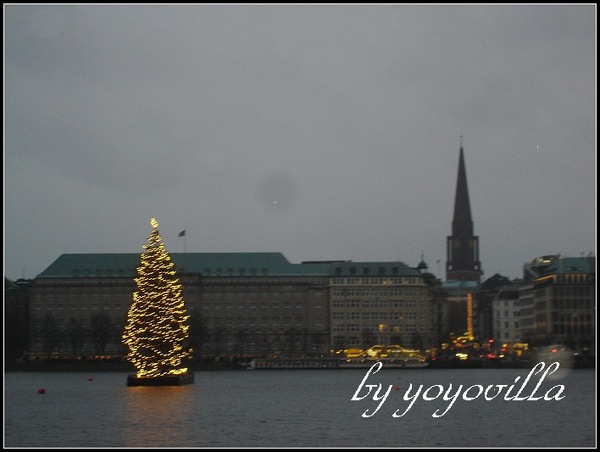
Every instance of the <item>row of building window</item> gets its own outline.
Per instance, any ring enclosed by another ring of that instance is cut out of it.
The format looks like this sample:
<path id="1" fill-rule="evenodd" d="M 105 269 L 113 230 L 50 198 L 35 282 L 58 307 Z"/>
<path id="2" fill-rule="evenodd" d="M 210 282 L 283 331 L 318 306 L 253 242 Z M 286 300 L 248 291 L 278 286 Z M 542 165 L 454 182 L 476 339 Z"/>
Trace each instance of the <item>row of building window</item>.
<path id="1" fill-rule="evenodd" d="M 224 324 L 215 324 L 214 328 L 223 327 L 231 331 L 232 329 L 236 328 L 256 328 L 258 325 L 254 322 L 248 321 L 250 322 L 240 321 L 236 322 L 228 322 Z M 282 325 L 278 322 L 272 322 L 271 324 L 267 323 L 263 323 L 259 326 L 265 330 L 269 328 L 274 329 L 278 329 Z M 294 326 L 299 329 L 301 329 L 303 325 L 303 322 L 296 322 Z M 283 325 L 287 328 L 293 324 L 289 321 L 284 321 Z"/>
<path id="2" fill-rule="evenodd" d="M 553 321 L 557 321 L 575 323 L 591 322 L 592 318 L 591 313 L 569 313 L 563 314 L 565 313 L 552 312 L 552 317 Z"/>
<path id="3" fill-rule="evenodd" d="M 133 296 L 129 295 L 124 295 L 120 292 L 115 294 L 109 293 L 98 293 L 100 292 L 91 293 L 81 292 L 83 293 L 59 294 L 49 294 L 44 297 L 36 297 L 36 301 L 54 302 L 56 301 L 60 303 L 67 301 L 74 303 L 79 303 L 86 302 L 89 300 L 97 301 L 102 299 L 106 302 L 123 302 L 121 301 L 131 302 Z"/>
<path id="4" fill-rule="evenodd" d="M 413 278 L 333 278 L 331 281 L 332 285 L 409 285 L 422 284 L 421 279 Z"/>
<path id="5" fill-rule="evenodd" d="M 557 283 L 575 284 L 590 283 L 594 281 L 595 273 L 594 275 L 587 273 L 589 274 L 577 274 L 557 275 Z"/>
<path id="6" fill-rule="evenodd" d="M 335 333 L 350 333 L 354 332 L 369 333 L 414 333 L 418 331 L 425 334 L 426 329 L 424 326 L 410 325 L 402 325 L 404 326 L 397 325 L 375 324 L 338 324 L 332 326 L 332 331 Z"/>
<path id="7" fill-rule="evenodd" d="M 556 296 L 562 296 L 569 295 L 587 297 L 591 295 L 592 291 L 591 287 L 587 286 L 558 286 L 553 288 L 553 294 Z"/>
<path id="8" fill-rule="evenodd" d="M 305 332 L 304 323 L 298 322 L 292 327 L 292 322 L 282 324 L 278 322 L 267 323 L 263 323 L 260 325 L 248 325 L 238 322 L 237 324 L 233 322 L 222 323 L 220 321 L 213 324 L 209 325 L 209 332 L 212 334 L 231 333 L 230 334 L 236 333 L 236 330 L 250 328 L 259 328 L 248 331 L 244 331 L 244 333 L 256 335 L 282 335 L 301 332 Z M 322 323 L 315 323 L 312 328 L 312 332 L 321 334 L 326 332 Z M 290 331 L 291 327 L 294 331 Z"/>
<path id="9" fill-rule="evenodd" d="M 350 308 L 354 309 L 359 308 L 365 309 L 382 308 L 386 309 L 395 308 L 401 309 L 404 308 L 417 308 L 417 302 L 413 300 L 350 300 L 346 301 L 334 300 L 332 303 L 332 309 L 346 309 Z"/>
<path id="10" fill-rule="evenodd" d="M 357 319 L 368 320 L 374 320 L 378 319 L 383 320 L 402 320 L 413 321 L 419 318 L 423 319 L 423 314 L 419 315 L 414 312 L 406 312 L 404 313 L 392 312 L 332 312 L 332 320 L 336 321 L 345 320 L 353 320 Z"/>
<path id="11" fill-rule="evenodd" d="M 79 306 L 70 306 L 68 307 L 47 305 L 49 306 L 37 306 L 33 308 L 33 312 L 37 315 L 46 312 L 56 314 L 60 314 L 65 312 L 76 313 L 82 313 L 84 314 L 89 311 L 101 311 L 108 312 L 112 311 L 120 314 L 125 312 L 122 307 L 114 306 L 111 307 L 95 305 Z"/>
<path id="12" fill-rule="evenodd" d="M 510 323 L 509 321 L 505 321 L 504 324 L 504 328 L 510 328 Z M 520 322 L 516 321 L 514 323 L 514 328 L 517 329 L 519 328 L 519 323 Z M 496 321 L 497 327 L 499 329 L 501 328 L 500 325 L 501 324 L 500 321 Z"/>
<path id="13" fill-rule="evenodd" d="M 566 324 L 558 323 L 554 323 L 553 327 L 556 334 L 572 334 L 593 333 L 594 329 L 591 324 L 581 325 L 572 325 L 568 323 Z"/>
<path id="14" fill-rule="evenodd" d="M 44 295 L 37 295 L 35 299 L 50 301 L 69 299 L 74 300 L 100 299 L 98 298 L 112 299 L 117 298 L 131 300 L 132 295 L 136 288 L 132 286 L 131 293 L 123 295 L 124 287 L 113 285 L 95 289 L 92 293 L 88 287 L 76 288 L 66 291 L 59 289 L 56 290 L 48 289 Z M 275 290 L 269 291 L 253 289 L 246 290 L 243 286 L 234 291 L 223 291 L 220 287 L 213 290 L 205 289 L 201 298 L 208 299 L 215 298 L 217 299 L 238 297 L 243 299 L 260 296 L 262 298 L 280 298 L 287 299 L 291 297 L 299 298 L 307 296 L 308 292 L 301 290 Z M 184 294 L 192 299 L 197 297 L 197 290 L 184 288 Z M 318 298 L 322 297 L 327 293 L 324 291 L 315 291 L 311 294 Z"/>
<path id="15" fill-rule="evenodd" d="M 566 309 L 590 309 L 594 307 L 593 302 L 591 298 L 581 300 L 573 299 L 553 299 L 552 304 L 553 308 Z"/>
<path id="16" fill-rule="evenodd" d="M 331 295 L 334 297 L 388 297 L 393 296 L 402 297 L 414 297 L 425 293 L 425 289 L 407 288 L 346 288 L 342 289 L 338 288 L 331 289 Z"/>
<path id="17" fill-rule="evenodd" d="M 306 323 L 305 318 L 297 316 L 295 317 L 263 317 L 259 318 L 251 317 L 230 317 L 226 316 L 224 317 L 215 317 L 208 320 L 212 323 L 218 325 L 227 322 L 228 325 L 234 323 L 241 324 L 246 323 L 250 323 L 254 326 L 259 320 L 263 325 L 267 325 L 270 323 L 273 325 L 279 322 L 288 325 L 294 321 L 296 323 Z"/>
<path id="18" fill-rule="evenodd" d="M 284 310 L 289 310 L 293 308 L 297 311 L 304 311 L 307 305 L 301 304 L 297 304 L 293 306 L 289 304 L 284 304 L 281 306 L 276 303 L 272 304 L 263 304 L 258 306 L 254 304 L 246 305 L 242 304 L 230 305 L 232 304 L 225 305 L 217 304 L 213 305 L 209 304 L 202 304 L 202 310 L 206 312 L 213 311 L 219 311 L 224 310 L 231 311 L 236 309 L 239 310 L 254 310 L 259 309 L 264 311 L 267 310 L 279 310 L 280 308 Z M 316 305 L 314 309 L 323 309 L 323 305 Z"/>
<path id="19" fill-rule="evenodd" d="M 363 342 L 361 338 L 354 336 L 349 336 L 347 337 L 343 336 L 339 336 L 334 342 L 334 346 L 343 347 L 359 347 L 363 346 Z M 395 345 L 399 342 L 405 343 L 410 340 L 408 338 L 400 339 L 396 337 L 384 337 L 386 336 L 377 338 L 378 345 L 382 345 L 384 346 L 391 345 Z"/>
<path id="20" fill-rule="evenodd" d="M 298 350 L 302 350 L 306 344 L 303 339 L 299 339 L 282 341 L 280 340 L 274 343 L 271 341 L 262 341 L 257 343 L 253 341 L 247 342 L 239 340 L 228 340 L 222 341 L 216 339 L 212 341 L 208 341 L 202 345 L 202 349 L 206 351 L 213 350 L 220 350 L 231 351 L 243 349 L 246 352 L 257 352 L 267 350 L 271 351 L 275 347 L 285 350 L 293 349 Z"/>
<path id="21" fill-rule="evenodd" d="M 93 270 L 89 269 L 72 269 L 72 275 L 76 277 L 83 276 L 83 277 L 95 275 L 98 276 L 109 276 L 114 275 L 121 276 L 135 274 L 137 269 L 126 269 L 120 268 L 116 270 L 108 268 L 110 269 L 97 269 Z"/>
<path id="22" fill-rule="evenodd" d="M 237 291 L 226 291 L 204 292 L 201 299 L 206 300 L 217 299 L 219 300 L 224 298 L 228 299 L 232 299 L 236 298 L 240 299 L 255 298 L 258 296 L 263 299 L 271 298 L 272 299 L 277 299 L 281 298 L 285 299 L 294 298 L 299 298 L 305 296 L 307 292 L 295 291 L 284 292 L 278 291 L 271 291 L 267 292 L 261 291 L 249 291 L 239 290 Z"/>
<path id="23" fill-rule="evenodd" d="M 259 275 L 264 276 L 268 275 L 268 268 L 264 267 L 260 269 L 260 274 L 258 268 L 237 268 L 237 274 L 234 268 L 229 267 L 225 269 L 221 268 L 217 268 L 213 269 L 209 268 L 205 268 L 203 271 L 203 276 L 213 276 L 211 275 L 220 276 L 225 274 L 228 275 L 232 275 L 236 274 L 241 276 L 248 275 L 252 276 Z M 185 273 L 185 268 L 181 268 L 177 270 L 180 273 Z"/>

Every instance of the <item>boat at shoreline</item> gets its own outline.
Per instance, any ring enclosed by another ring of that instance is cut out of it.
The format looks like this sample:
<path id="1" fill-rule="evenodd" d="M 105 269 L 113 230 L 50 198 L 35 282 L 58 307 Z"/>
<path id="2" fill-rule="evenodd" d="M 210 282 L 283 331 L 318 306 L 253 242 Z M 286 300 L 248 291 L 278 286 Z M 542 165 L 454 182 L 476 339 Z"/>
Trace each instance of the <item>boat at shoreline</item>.
<path id="1" fill-rule="evenodd" d="M 373 366 L 376 362 L 381 362 L 385 368 L 426 368 L 430 363 L 424 358 L 383 358 L 379 359 L 365 358 L 348 359 L 342 358 L 303 358 L 299 359 L 289 358 L 253 358 L 247 366 L 247 370 L 280 369 L 367 369 Z"/>
<path id="2" fill-rule="evenodd" d="M 348 349 L 335 351 L 336 356 L 322 357 L 289 358 L 280 356 L 265 358 L 254 358 L 246 366 L 248 370 L 263 369 L 367 369 L 379 362 L 386 368 L 403 369 L 425 368 L 430 365 L 428 359 L 416 350 L 409 349 L 396 345 L 385 346 L 379 345 L 374 345 L 366 349 Z"/>

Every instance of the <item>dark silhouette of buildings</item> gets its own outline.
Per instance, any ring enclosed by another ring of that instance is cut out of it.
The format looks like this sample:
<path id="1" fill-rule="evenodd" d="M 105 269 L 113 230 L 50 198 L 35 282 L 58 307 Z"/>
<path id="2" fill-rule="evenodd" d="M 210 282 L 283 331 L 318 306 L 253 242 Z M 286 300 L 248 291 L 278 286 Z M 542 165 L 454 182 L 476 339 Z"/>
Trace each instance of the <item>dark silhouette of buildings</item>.
<path id="1" fill-rule="evenodd" d="M 23 356 L 28 348 L 28 330 L 29 326 L 28 309 L 28 287 L 31 281 L 25 280 L 12 281 L 6 278 L 4 279 L 4 312 L 5 316 L 4 341 L 4 353 L 5 361 L 13 361 Z"/>

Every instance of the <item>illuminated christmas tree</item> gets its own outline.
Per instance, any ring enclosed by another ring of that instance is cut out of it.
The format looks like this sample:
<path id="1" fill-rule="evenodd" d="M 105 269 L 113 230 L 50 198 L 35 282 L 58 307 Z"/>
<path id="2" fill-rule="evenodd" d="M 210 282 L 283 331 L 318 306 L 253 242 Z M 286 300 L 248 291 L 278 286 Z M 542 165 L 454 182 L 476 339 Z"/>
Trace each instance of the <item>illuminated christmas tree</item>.
<path id="1" fill-rule="evenodd" d="M 137 370 L 137 375 L 128 377 L 128 385 L 177 385 L 191 383 L 194 378 L 181 361 L 192 354 L 184 345 L 189 335 L 188 316 L 182 294 L 182 287 L 179 283 L 170 255 L 166 250 L 159 234 L 157 220 L 151 219 L 153 229 L 144 247 L 145 251 L 141 256 L 141 263 L 137 270 L 138 276 L 134 279 L 138 289 L 134 294 L 123 336 L 123 342 L 128 348 L 127 360 L 131 362 Z"/>

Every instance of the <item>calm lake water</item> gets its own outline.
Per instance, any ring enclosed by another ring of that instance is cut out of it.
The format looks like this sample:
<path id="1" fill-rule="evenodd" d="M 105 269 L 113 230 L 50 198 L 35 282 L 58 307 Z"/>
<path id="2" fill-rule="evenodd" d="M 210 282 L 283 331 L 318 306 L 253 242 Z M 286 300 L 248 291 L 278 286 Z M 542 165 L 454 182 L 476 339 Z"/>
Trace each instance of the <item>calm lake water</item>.
<path id="1" fill-rule="evenodd" d="M 357 391 L 369 369 L 335 370 L 272 370 L 195 372 L 195 384 L 178 387 L 126 387 L 126 373 L 26 373 L 10 372 L 5 374 L 5 447 L 385 447 L 596 447 L 596 390 L 594 369 L 561 370 L 543 380 L 535 396 L 549 395 L 550 401 L 504 401 L 504 393 L 488 402 L 475 386 L 467 391 L 467 401 L 460 396 L 442 417 L 432 417 L 447 409 L 450 403 L 437 394 L 453 385 L 449 398 L 461 384 L 464 390 L 474 385 L 512 385 L 517 377 L 521 377 L 514 389 L 514 395 L 528 375 L 530 369 L 410 370 L 382 368 L 378 373 L 370 375 L 365 384 L 382 384 L 381 397 L 389 389 L 387 400 L 373 401 L 373 393 L 359 401 L 352 401 L 353 395 L 360 399 L 369 391 L 366 386 Z M 402 400 L 412 382 L 412 395 L 423 384 L 421 395 L 403 417 L 396 417 L 392 414 L 405 412 L 411 402 Z M 540 379 L 541 373 L 531 379 L 520 396 L 529 396 Z M 372 413 L 381 404 L 379 409 L 372 417 L 362 417 L 363 412 Z M 563 385 L 562 400 L 554 400 L 560 390 Z M 38 394 L 38 388 L 45 388 L 45 394 Z"/>

